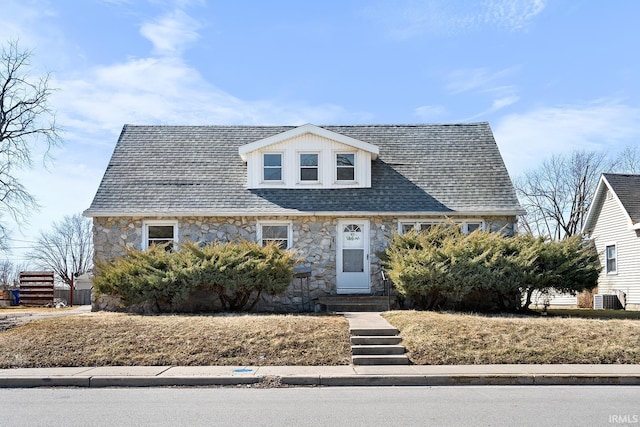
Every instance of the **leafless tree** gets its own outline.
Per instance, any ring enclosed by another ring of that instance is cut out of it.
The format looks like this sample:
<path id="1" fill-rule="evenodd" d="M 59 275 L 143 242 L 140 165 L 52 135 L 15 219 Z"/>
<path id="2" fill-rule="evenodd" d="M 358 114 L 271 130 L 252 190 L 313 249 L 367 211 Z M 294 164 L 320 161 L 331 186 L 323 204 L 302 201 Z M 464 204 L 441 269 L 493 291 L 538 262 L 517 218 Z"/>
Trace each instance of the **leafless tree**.
<path id="1" fill-rule="evenodd" d="M 579 233 L 582 227 L 591 204 L 600 175 L 605 172 L 640 174 L 640 150 L 635 146 L 628 146 L 615 158 L 607 157 L 606 152 L 574 151 L 566 155 L 555 155 L 547 159 L 536 169 L 528 171 L 513 181 L 521 203 L 527 214 L 520 219 L 520 224 L 524 231 L 554 239 L 562 239 Z"/>
<path id="2" fill-rule="evenodd" d="M 18 277 L 19 273 L 15 264 L 8 260 L 2 260 L 0 263 L 0 287 L 10 287 L 15 285 L 18 281 Z"/>
<path id="3" fill-rule="evenodd" d="M 627 146 L 619 155 L 616 159 L 614 165 L 615 171 L 619 173 L 636 174 L 640 174 L 640 149 L 636 145 L 632 146 Z"/>
<path id="4" fill-rule="evenodd" d="M 20 49 L 17 41 L 9 41 L 7 46 L 2 48 L 0 55 L 0 217 L 8 215 L 16 219 L 24 219 L 31 210 L 37 207 L 36 201 L 22 184 L 17 175 L 18 171 L 32 166 L 32 149 L 36 144 L 44 143 L 48 152 L 49 148 L 60 143 L 59 131 L 55 123 L 55 117 L 47 102 L 53 91 L 49 86 L 50 74 L 37 78 L 30 77 L 32 51 Z M 0 248 L 6 249 L 6 223 L 0 220 Z"/>
<path id="5" fill-rule="evenodd" d="M 516 191 L 523 206 L 527 213 L 521 220 L 524 229 L 537 235 L 542 235 L 557 240 L 572 236 L 580 232 L 593 197 L 601 173 L 609 170 L 613 167 L 604 153 L 583 151 L 575 151 L 568 155 L 555 155 L 544 161 L 538 169 L 532 170 L 515 180 Z"/>
<path id="6" fill-rule="evenodd" d="M 32 262 L 42 268 L 53 270 L 62 282 L 70 285 L 74 274 L 83 274 L 93 268 L 93 254 L 92 223 L 90 219 L 84 218 L 80 213 L 70 216 L 65 216 L 61 222 L 53 222 L 52 232 L 42 232 L 34 248 L 29 254 Z"/>

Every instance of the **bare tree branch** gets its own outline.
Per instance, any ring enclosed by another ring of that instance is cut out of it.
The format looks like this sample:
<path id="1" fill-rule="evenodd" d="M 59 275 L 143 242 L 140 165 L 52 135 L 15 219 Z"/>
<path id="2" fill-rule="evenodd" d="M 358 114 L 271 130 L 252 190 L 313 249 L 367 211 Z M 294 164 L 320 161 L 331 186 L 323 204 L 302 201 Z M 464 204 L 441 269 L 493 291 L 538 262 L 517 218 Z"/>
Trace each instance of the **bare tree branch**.
<path id="1" fill-rule="evenodd" d="M 612 169 L 612 163 L 608 162 L 604 153 L 581 151 L 575 151 L 568 155 L 557 155 L 545 160 L 539 168 L 528 172 L 515 181 L 515 186 L 522 205 L 527 212 L 524 221 L 532 233 L 559 240 L 579 233 L 584 223 L 600 174 Z"/>
<path id="2" fill-rule="evenodd" d="M 616 160 L 615 164 L 615 168 L 617 172 L 621 173 L 636 174 L 640 174 L 640 149 L 635 145 L 633 146 L 627 146 L 620 154 Z"/>
<path id="3" fill-rule="evenodd" d="M 62 282 L 71 285 L 73 274 L 83 274 L 93 268 L 93 247 L 92 224 L 91 220 L 83 217 L 80 213 L 72 216 L 67 216 L 59 223 L 53 222 L 52 232 L 42 232 L 34 249 L 29 255 L 38 267 L 53 270 Z"/>
<path id="4" fill-rule="evenodd" d="M 47 150 L 61 143 L 58 127 L 55 122 L 55 116 L 48 103 L 49 98 L 54 91 L 49 86 L 50 76 L 47 74 L 34 80 L 30 75 L 32 51 L 19 49 L 17 41 L 9 41 L 0 53 L 0 249 L 6 249 L 6 239 L 7 231 L 2 216 L 7 214 L 17 220 L 24 220 L 30 212 L 38 207 L 34 198 L 20 182 L 17 177 L 18 170 L 32 167 L 32 148 L 37 144 L 44 144 Z"/>

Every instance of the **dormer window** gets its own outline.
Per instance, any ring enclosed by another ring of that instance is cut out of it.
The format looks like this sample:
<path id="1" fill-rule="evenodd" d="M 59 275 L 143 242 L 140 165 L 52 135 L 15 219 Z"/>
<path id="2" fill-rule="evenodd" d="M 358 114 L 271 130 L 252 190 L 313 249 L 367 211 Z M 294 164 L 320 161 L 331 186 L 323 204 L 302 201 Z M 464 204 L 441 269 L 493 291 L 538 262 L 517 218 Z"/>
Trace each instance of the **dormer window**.
<path id="1" fill-rule="evenodd" d="M 377 159 L 380 150 L 377 146 L 327 129 L 307 124 L 242 145 L 238 148 L 240 157 L 247 164 L 247 188 L 252 189 L 270 188 L 293 189 L 371 188 L 371 176 L 372 162 Z"/>
<path id="2" fill-rule="evenodd" d="M 336 181 L 355 181 L 355 153 L 336 153 Z"/>
<path id="3" fill-rule="evenodd" d="M 300 182 L 319 182 L 319 157 L 317 153 L 302 153 L 299 155 L 300 169 Z"/>
<path id="4" fill-rule="evenodd" d="M 263 181 L 282 181 L 282 153 L 264 153 L 263 156 Z"/>

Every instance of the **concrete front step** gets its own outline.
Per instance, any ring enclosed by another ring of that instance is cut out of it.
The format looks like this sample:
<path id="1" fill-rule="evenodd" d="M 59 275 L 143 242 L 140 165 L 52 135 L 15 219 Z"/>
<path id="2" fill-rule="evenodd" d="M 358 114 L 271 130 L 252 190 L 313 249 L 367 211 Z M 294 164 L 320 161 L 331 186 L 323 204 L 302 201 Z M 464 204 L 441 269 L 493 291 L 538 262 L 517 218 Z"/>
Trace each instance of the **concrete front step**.
<path id="1" fill-rule="evenodd" d="M 398 329 L 391 327 L 386 327 L 382 328 L 350 328 L 350 336 L 395 336 L 399 333 Z"/>
<path id="2" fill-rule="evenodd" d="M 401 345 L 356 345 L 351 347 L 352 355 L 401 355 L 405 353 L 405 347 Z"/>
<path id="3" fill-rule="evenodd" d="M 353 365 L 408 365 L 410 360 L 404 355 L 352 355 L 352 361 Z"/>
<path id="4" fill-rule="evenodd" d="M 396 306 L 396 297 L 360 295 L 337 295 L 318 298 L 317 302 L 320 306 L 320 310 L 325 310 L 329 312 L 379 312 L 388 311 Z"/>
<path id="5" fill-rule="evenodd" d="M 351 336 L 351 345 L 395 345 L 399 344 L 403 339 L 399 336 Z"/>
<path id="6" fill-rule="evenodd" d="M 327 305 L 326 312 L 384 312 L 388 310 L 386 305 L 368 304 L 338 304 L 336 305 Z"/>

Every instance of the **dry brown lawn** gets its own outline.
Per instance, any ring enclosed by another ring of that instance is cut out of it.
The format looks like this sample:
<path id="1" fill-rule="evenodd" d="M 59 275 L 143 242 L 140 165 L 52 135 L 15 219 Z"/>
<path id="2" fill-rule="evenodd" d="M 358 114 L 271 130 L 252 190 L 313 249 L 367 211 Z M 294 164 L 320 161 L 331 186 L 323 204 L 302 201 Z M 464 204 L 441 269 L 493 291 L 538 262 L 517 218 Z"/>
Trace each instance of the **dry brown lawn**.
<path id="1" fill-rule="evenodd" d="M 345 365 L 350 363 L 348 322 L 340 316 L 289 315 L 143 316 L 101 312 L 82 315 L 37 320 L 0 332 L 0 368 L 21 367 L 150 365 L 177 365 L 186 366 L 209 365 L 255 366 L 296 365 L 302 366 Z M 553 315 L 543 317 L 492 316 L 429 312 L 398 311 L 382 314 L 399 329 L 414 364 L 633 363 L 640 363 L 640 319 L 567 318 Z"/>
<path id="2" fill-rule="evenodd" d="M 383 314 L 385 318 L 400 330 L 411 361 L 415 364 L 544 364 L 580 363 L 603 364 L 640 364 L 640 320 L 611 320 L 555 317 L 533 317 L 491 316 L 430 312 L 396 311 Z"/>
<path id="3" fill-rule="evenodd" d="M 205 365 L 344 365 L 350 363 L 350 355 L 348 322 L 341 316 L 286 315 L 170 316 L 142 316 L 111 313 L 96 313 L 88 316 L 75 316 L 38 320 L 0 332 L 0 367 L 58 367 L 65 366 L 172 365 L 190 366 Z"/>

